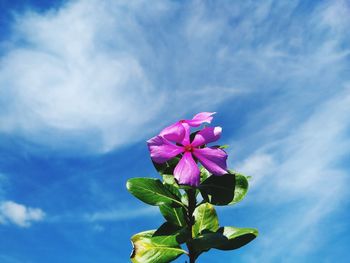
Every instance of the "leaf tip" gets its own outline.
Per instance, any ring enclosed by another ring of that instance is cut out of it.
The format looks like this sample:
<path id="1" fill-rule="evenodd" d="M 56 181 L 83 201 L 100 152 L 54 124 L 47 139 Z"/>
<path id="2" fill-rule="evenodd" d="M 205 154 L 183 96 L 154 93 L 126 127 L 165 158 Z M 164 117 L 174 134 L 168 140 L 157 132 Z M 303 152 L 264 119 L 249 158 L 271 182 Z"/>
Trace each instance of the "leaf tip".
<path id="1" fill-rule="evenodd" d="M 131 185 L 130 179 L 131 180 L 130 178 L 128 181 L 127 179 L 126 186 L 127 190 L 130 191 Z"/>

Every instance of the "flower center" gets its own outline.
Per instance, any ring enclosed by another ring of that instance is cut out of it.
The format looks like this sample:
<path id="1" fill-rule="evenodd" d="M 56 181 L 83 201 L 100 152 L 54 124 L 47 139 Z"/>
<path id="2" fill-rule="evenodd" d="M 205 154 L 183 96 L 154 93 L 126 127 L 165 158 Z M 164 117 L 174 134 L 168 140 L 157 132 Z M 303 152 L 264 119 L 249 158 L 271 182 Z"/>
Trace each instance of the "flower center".
<path id="1" fill-rule="evenodd" d="M 193 148 L 192 145 L 186 145 L 188 146 L 184 146 L 185 153 L 186 152 L 193 152 Z"/>
<path id="2" fill-rule="evenodd" d="M 187 122 L 185 121 L 187 120 L 181 120 L 178 122 L 183 123 Z"/>

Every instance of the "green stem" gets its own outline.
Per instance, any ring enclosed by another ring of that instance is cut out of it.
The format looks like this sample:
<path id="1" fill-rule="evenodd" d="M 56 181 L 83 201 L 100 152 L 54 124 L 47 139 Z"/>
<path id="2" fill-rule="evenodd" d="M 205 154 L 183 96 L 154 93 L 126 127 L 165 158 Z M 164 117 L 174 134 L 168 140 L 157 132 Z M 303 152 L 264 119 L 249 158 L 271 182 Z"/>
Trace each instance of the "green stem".
<path id="1" fill-rule="evenodd" d="M 195 263 L 195 259 L 196 260 L 194 252 L 191 245 L 191 241 L 192 241 L 194 237 L 193 228 L 194 222 L 194 218 L 193 214 L 196 207 L 196 198 L 195 191 L 194 189 L 190 189 L 186 191 L 188 198 L 187 223 L 189 228 L 191 232 L 191 236 L 189 242 L 186 243 L 186 244 L 188 248 L 188 255 L 190 262 L 191 263 Z"/>

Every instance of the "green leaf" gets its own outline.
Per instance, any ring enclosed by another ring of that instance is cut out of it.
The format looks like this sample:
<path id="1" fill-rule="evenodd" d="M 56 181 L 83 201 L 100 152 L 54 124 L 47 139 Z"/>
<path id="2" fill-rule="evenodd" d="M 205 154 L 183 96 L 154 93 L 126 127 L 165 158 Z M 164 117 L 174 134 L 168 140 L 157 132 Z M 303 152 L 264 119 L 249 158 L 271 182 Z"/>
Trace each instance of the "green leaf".
<path id="1" fill-rule="evenodd" d="M 211 146 L 211 148 L 226 149 L 230 146 L 226 144 L 227 145 L 215 145 Z"/>
<path id="2" fill-rule="evenodd" d="M 153 205 L 160 205 L 167 204 L 175 207 L 181 206 L 185 206 L 181 202 L 178 196 L 171 192 L 170 188 L 162 184 L 160 180 L 151 178 L 133 178 L 128 180 L 126 186 L 129 192 L 142 201 L 148 204 Z"/>
<path id="3" fill-rule="evenodd" d="M 177 188 L 179 188 L 179 186 L 176 181 L 174 176 L 169 174 L 163 174 L 162 177 L 163 179 L 163 183 L 169 185 L 171 185 Z"/>
<path id="4" fill-rule="evenodd" d="M 212 205 L 208 203 L 204 203 L 197 207 L 194 212 L 195 222 L 192 229 L 193 233 L 194 238 L 195 237 L 199 236 L 202 232 L 208 231 L 215 232 L 219 227 L 219 223 L 215 209 Z"/>
<path id="5" fill-rule="evenodd" d="M 173 172 L 180 159 L 179 157 L 176 157 L 164 163 L 160 164 L 153 162 L 154 166 L 163 179 L 163 183 L 166 184 L 172 185 L 177 188 L 179 188 L 179 186 L 174 176 L 173 177 Z"/>
<path id="6" fill-rule="evenodd" d="M 227 240 L 226 239 L 222 234 L 214 232 L 208 232 L 200 235 L 196 238 L 190 241 L 189 243 L 195 255 L 195 257 L 198 257 L 201 253 L 209 250 L 215 246 L 215 245 L 223 243 Z"/>
<path id="7" fill-rule="evenodd" d="M 171 159 L 164 163 L 160 164 L 153 162 L 153 164 L 157 171 L 162 175 L 166 174 L 167 175 L 173 175 L 173 172 L 180 159 L 179 157 L 175 157 Z"/>
<path id="8" fill-rule="evenodd" d="M 206 169 L 203 167 L 202 168 L 201 166 L 200 171 L 201 182 L 205 181 L 207 178 L 211 176 L 210 172 Z"/>
<path id="9" fill-rule="evenodd" d="M 166 235 L 167 241 L 173 244 L 180 244 L 185 243 L 188 238 L 190 238 L 190 231 L 189 231 L 187 226 L 183 227 L 176 225 L 173 224 L 169 222 L 165 222 L 159 227 L 153 235 L 153 240 L 154 240 L 158 242 L 164 242 L 164 238 Z"/>
<path id="10" fill-rule="evenodd" d="M 209 177 L 204 181 L 200 184 L 199 188 L 203 197 L 203 199 L 215 205 L 226 205 L 230 203 L 234 199 L 235 189 L 235 175 L 231 174 L 224 174 L 226 175 L 217 176 L 213 175 Z"/>
<path id="11" fill-rule="evenodd" d="M 158 208 L 160 208 L 160 211 L 166 220 L 171 223 L 180 226 L 186 226 L 186 222 L 185 219 L 186 213 L 183 207 L 173 207 L 169 205 L 162 205 Z"/>
<path id="12" fill-rule="evenodd" d="M 251 228 L 245 228 L 225 227 L 221 227 L 215 232 L 207 232 L 200 235 L 194 239 L 190 241 L 190 245 L 195 253 L 196 257 L 197 257 L 203 252 L 210 250 L 211 248 L 215 248 L 221 250 L 232 250 L 237 249 L 245 245 L 254 239 L 258 234 L 258 230 Z"/>
<path id="13" fill-rule="evenodd" d="M 221 149 L 226 149 L 230 146 L 228 145 L 222 145 L 218 147 Z"/>
<path id="14" fill-rule="evenodd" d="M 182 195 L 181 200 L 181 202 L 186 206 L 190 205 L 189 204 L 188 200 L 188 196 L 186 192 Z"/>
<path id="15" fill-rule="evenodd" d="M 235 184 L 234 195 L 234 199 L 228 204 L 232 205 L 237 203 L 243 200 L 246 195 L 247 194 L 249 185 L 247 177 L 241 174 L 236 173 L 235 176 Z"/>
<path id="16" fill-rule="evenodd" d="M 171 223 L 180 226 L 185 226 L 186 224 L 185 220 L 186 210 L 182 207 L 176 207 L 166 204 L 162 205 L 160 205 L 160 211 L 166 220 Z M 179 190 L 179 189 L 172 185 L 168 184 L 164 184 L 165 188 L 166 188 L 183 203 L 182 200 L 182 196 Z"/>
<path id="17" fill-rule="evenodd" d="M 246 228 L 226 227 L 222 227 L 216 232 L 221 234 L 226 238 L 225 242 L 218 243 L 214 247 L 221 250 L 230 250 L 237 249 L 247 244 L 258 236 L 258 230 L 253 228 Z"/>
<path id="18" fill-rule="evenodd" d="M 181 255 L 188 252 L 181 249 L 180 245 L 178 244 L 174 235 L 165 235 L 164 233 L 160 233 L 154 230 L 146 231 L 134 235 L 131 239 L 133 245 L 133 249 L 132 253 L 130 257 L 133 263 L 143 263 L 147 262 L 158 263 L 165 263 L 170 262 L 174 260 Z"/>
<path id="19" fill-rule="evenodd" d="M 247 178 L 243 175 L 235 173 L 230 173 L 220 176 L 212 175 L 202 182 L 199 187 L 201 193 L 204 200 L 212 204 L 221 206 L 224 205 L 233 204 L 237 203 L 242 200 L 245 196 L 248 190 L 248 182 Z"/>

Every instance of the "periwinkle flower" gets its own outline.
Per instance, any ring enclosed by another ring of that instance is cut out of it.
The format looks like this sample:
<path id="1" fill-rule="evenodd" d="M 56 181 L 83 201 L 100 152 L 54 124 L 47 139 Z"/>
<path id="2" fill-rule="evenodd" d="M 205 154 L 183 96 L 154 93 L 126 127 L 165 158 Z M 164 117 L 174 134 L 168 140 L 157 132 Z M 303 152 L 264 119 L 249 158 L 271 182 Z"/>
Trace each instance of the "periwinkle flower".
<path id="1" fill-rule="evenodd" d="M 161 131 L 159 135 L 171 141 L 178 143 L 188 144 L 189 142 L 189 137 L 190 127 L 198 127 L 203 123 L 211 123 L 212 119 L 214 118 L 211 116 L 215 114 L 215 112 L 202 112 L 197 114 L 191 119 L 189 120 L 181 120 L 167 127 Z"/>
<path id="2" fill-rule="evenodd" d="M 237 241 L 240 247 L 248 243 L 258 235 L 258 230 L 251 228 L 240 228 L 227 226 L 219 228 L 219 224 L 214 205 L 220 206 L 235 204 L 243 199 L 248 189 L 248 180 L 244 175 L 229 172 L 226 162 L 228 156 L 221 146 L 209 146 L 221 137 L 222 127 L 203 127 L 203 123 L 211 123 L 214 113 L 208 112 L 202 112 L 189 119 L 179 121 L 162 130 L 158 135 L 147 141 L 149 151 L 156 169 L 162 173 L 167 173 L 163 177 L 163 181 L 151 178 L 132 178 L 128 180 L 126 186 L 129 192 L 137 198 L 147 204 L 159 207 L 162 214 L 166 221 L 157 230 L 145 231 L 132 236 L 133 249 L 130 260 L 135 263 L 148 262 L 171 262 L 183 254 L 187 254 L 190 263 L 194 263 L 200 254 L 214 248 L 221 250 L 228 250 L 237 249 Z M 200 167 L 205 167 L 212 175 L 207 179 L 207 173 L 201 177 Z M 204 249 L 197 241 L 199 237 L 204 239 L 205 243 Z M 158 232 L 162 232 L 162 239 L 153 238 Z M 191 133 L 193 127 L 197 127 L 194 133 Z M 186 243 L 187 251 L 181 245 Z M 169 180 L 168 176 L 172 173 L 173 177 Z M 174 181 L 181 185 L 180 189 Z M 201 193 L 199 199 L 197 193 Z M 239 195 L 234 194 L 238 191 Z M 201 225 L 206 227 L 197 227 Z"/>
<path id="3" fill-rule="evenodd" d="M 152 160 L 156 163 L 163 163 L 171 159 L 180 154 L 182 155 L 180 160 L 174 170 L 174 176 L 177 180 L 179 184 L 183 184 L 193 186 L 198 186 L 200 182 L 200 171 L 194 158 L 194 157 L 211 173 L 215 175 L 222 175 L 227 173 L 227 164 L 226 166 L 227 154 L 221 149 L 217 148 L 203 147 L 205 145 L 219 139 L 221 135 L 222 129 L 221 127 L 207 127 L 199 131 L 191 142 L 190 139 L 189 128 L 185 125 L 200 125 L 204 118 L 200 122 L 197 118 L 195 124 L 186 121 L 184 126 L 185 132 L 180 141 L 181 133 L 166 133 L 172 136 L 164 136 L 164 133 L 154 137 L 147 141 Z M 206 123 L 210 117 L 211 122 L 212 117 L 207 115 Z M 170 143 L 172 141 L 178 144 Z"/>

